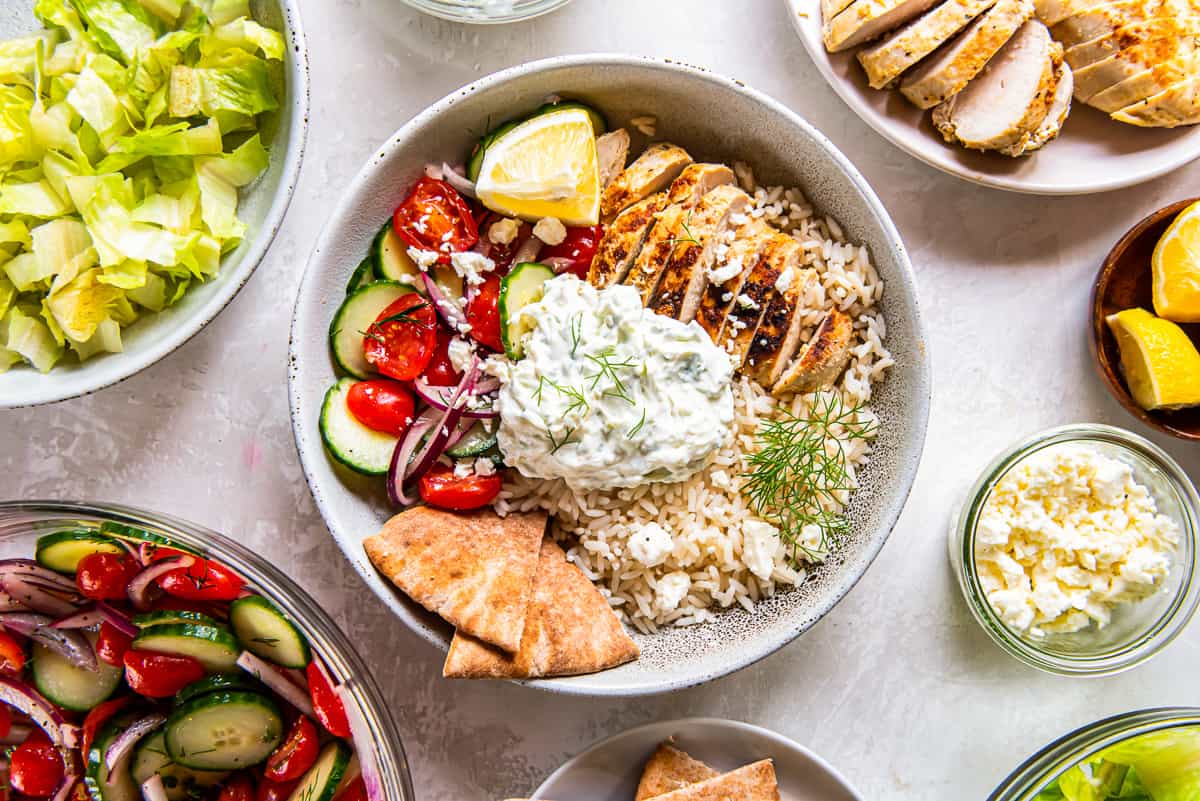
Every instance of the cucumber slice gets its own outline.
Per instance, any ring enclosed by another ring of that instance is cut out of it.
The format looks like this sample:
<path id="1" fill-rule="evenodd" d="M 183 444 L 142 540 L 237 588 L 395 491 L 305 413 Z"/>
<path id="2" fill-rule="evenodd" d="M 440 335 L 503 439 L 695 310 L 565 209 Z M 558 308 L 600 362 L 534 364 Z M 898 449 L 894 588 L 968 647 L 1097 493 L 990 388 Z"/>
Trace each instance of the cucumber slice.
<path id="1" fill-rule="evenodd" d="M 329 333 L 332 352 L 336 363 L 347 373 L 361 379 L 369 378 L 373 372 L 365 357 L 363 346 L 364 333 L 386 308 L 401 297 L 413 291 L 412 287 L 392 281 L 378 281 L 361 288 L 346 298 L 331 322 Z"/>
<path id="2" fill-rule="evenodd" d="M 263 685 L 252 678 L 245 672 L 225 673 L 211 675 L 187 685 L 175 695 L 175 704 L 180 705 L 195 698 L 214 692 L 223 691 L 264 691 Z"/>
<path id="3" fill-rule="evenodd" d="M 80 529 L 56 532 L 42 536 L 37 541 L 35 551 L 36 561 L 44 567 L 61 573 L 74 574 L 83 558 L 93 553 L 124 553 L 125 549 L 111 539 L 94 531 Z"/>
<path id="4" fill-rule="evenodd" d="M 245 649 L 266 660 L 285 667 L 300 669 L 306 667 L 312 659 L 307 641 L 294 624 L 273 604 L 263 596 L 251 595 L 234 601 L 230 608 L 230 622 L 234 633 Z"/>
<path id="5" fill-rule="evenodd" d="M 322 406 L 319 428 L 326 448 L 335 459 L 356 472 L 368 475 L 382 475 L 387 474 L 398 437 L 369 428 L 357 420 L 348 409 L 347 398 L 350 389 L 357 381 L 343 377 L 327 393 Z"/>
<path id="6" fill-rule="evenodd" d="M 98 732 L 86 757 L 86 768 L 84 782 L 92 801 L 142 801 L 138 786 L 134 784 L 129 767 L 131 756 L 127 754 L 114 768 L 111 774 L 106 767 L 104 757 L 110 746 L 126 727 L 136 720 L 137 715 L 133 713 L 125 713 L 107 722 Z"/>
<path id="7" fill-rule="evenodd" d="M 114 538 L 132 541 L 140 543 L 144 542 L 161 545 L 191 553 L 197 553 L 196 549 L 173 541 L 166 537 L 138 528 L 110 521 L 103 521 L 100 526 L 100 532 Z"/>
<path id="8" fill-rule="evenodd" d="M 475 457 L 483 454 L 497 445 L 498 438 L 494 430 L 489 432 L 484 427 L 483 422 L 476 422 L 466 433 L 453 448 L 447 449 L 446 454 L 455 459 L 462 459 Z"/>
<path id="9" fill-rule="evenodd" d="M 234 672 L 240 650 L 236 639 L 228 631 L 211 626 L 184 623 L 156 625 L 145 629 L 133 640 L 131 648 L 192 657 L 202 663 L 206 670 L 214 672 Z"/>
<path id="10" fill-rule="evenodd" d="M 188 623 L 212 627 L 227 630 L 228 626 L 215 619 L 202 613 L 185 610 L 161 610 L 135 615 L 131 621 L 140 628 L 147 628 L 151 626 L 179 623 Z"/>
<path id="11" fill-rule="evenodd" d="M 98 670 L 94 672 L 75 666 L 63 656 L 36 642 L 32 650 L 32 671 L 34 683 L 39 692 L 51 701 L 68 710 L 86 712 L 111 696 L 120 683 L 124 673 L 123 668 L 111 666 L 98 659 Z M 98 636 L 98 632 L 82 631 L 94 649 Z"/>
<path id="12" fill-rule="evenodd" d="M 364 286 L 375 280 L 372 261 L 369 256 L 361 261 L 352 274 L 347 284 L 346 290 L 346 294 L 349 295 Z"/>
<path id="13" fill-rule="evenodd" d="M 542 264 L 525 262 L 518 265 L 502 279 L 498 305 L 501 322 L 502 339 L 506 356 L 515 360 L 522 358 L 524 348 L 522 340 L 527 333 L 533 329 L 534 321 L 521 318 L 520 313 L 522 308 L 541 299 L 544 293 L 544 283 L 555 277 L 554 270 Z"/>
<path id="14" fill-rule="evenodd" d="M 563 101 L 556 103 L 547 103 L 537 109 L 533 114 L 529 115 L 529 119 L 545 114 L 570 109 L 579 109 L 585 111 L 591 120 L 594 131 L 594 135 L 598 137 L 608 131 L 608 127 L 606 119 L 599 111 L 592 107 L 576 101 Z"/>
<path id="15" fill-rule="evenodd" d="M 177 708 L 170 716 L 164 727 L 166 751 L 171 760 L 180 765 L 197 770 L 236 770 L 257 764 L 266 759 L 282 740 L 283 724 L 277 704 L 267 696 L 249 692 L 216 692 L 196 698 Z"/>
<path id="16" fill-rule="evenodd" d="M 132 780 L 139 786 L 155 774 L 161 776 L 168 801 L 181 801 L 188 798 L 202 798 L 207 795 L 204 791 L 217 786 L 230 774 L 226 771 L 199 771 L 190 769 L 172 762 L 166 751 L 164 731 L 160 729 L 139 741 L 134 750 L 131 766 Z"/>
<path id="17" fill-rule="evenodd" d="M 369 258 L 372 264 L 375 277 L 380 280 L 394 281 L 407 285 L 414 291 L 425 293 L 424 283 L 421 278 L 421 271 L 408 254 L 406 245 L 397 234 L 389 220 L 380 230 L 372 242 Z"/>
<path id="18" fill-rule="evenodd" d="M 352 750 L 347 744 L 340 740 L 334 740 L 326 745 L 311 768 L 302 778 L 287 801 L 331 801 L 351 760 Z"/>

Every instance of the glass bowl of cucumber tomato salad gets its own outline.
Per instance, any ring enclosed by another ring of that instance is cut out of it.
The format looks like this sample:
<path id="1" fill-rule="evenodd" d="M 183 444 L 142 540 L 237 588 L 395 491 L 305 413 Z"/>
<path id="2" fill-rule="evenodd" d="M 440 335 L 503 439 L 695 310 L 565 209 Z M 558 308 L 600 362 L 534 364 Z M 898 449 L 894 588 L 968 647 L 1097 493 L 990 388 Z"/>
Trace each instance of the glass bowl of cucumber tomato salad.
<path id="1" fill-rule="evenodd" d="M 1 761 L 6 797 L 90 801 L 408 801 L 413 798 L 406 760 L 396 726 L 377 688 L 349 641 L 309 596 L 264 560 L 221 535 L 190 523 L 130 509 L 48 502 L 0 502 L 0 738 L 6 749 Z"/>

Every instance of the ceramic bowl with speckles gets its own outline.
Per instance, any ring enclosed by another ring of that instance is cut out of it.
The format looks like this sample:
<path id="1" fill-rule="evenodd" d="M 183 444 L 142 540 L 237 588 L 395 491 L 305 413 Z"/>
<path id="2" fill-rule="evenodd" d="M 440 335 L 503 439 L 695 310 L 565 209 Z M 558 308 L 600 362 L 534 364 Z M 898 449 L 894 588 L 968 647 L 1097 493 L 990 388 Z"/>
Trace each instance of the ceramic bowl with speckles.
<path id="1" fill-rule="evenodd" d="M 377 230 L 427 163 L 458 162 L 491 121 L 510 118 L 515 110 L 535 107 L 552 93 L 576 98 L 602 109 L 612 123 L 626 126 L 633 117 L 650 114 L 657 118 L 657 139 L 676 141 L 699 159 L 749 162 L 761 183 L 802 187 L 819 212 L 837 218 L 848 239 L 867 246 L 885 286 L 882 308 L 887 320 L 887 346 L 897 361 L 872 400 L 883 425 L 870 462 L 860 474 L 862 485 L 847 510 L 853 531 L 825 564 L 812 571 L 805 585 L 757 605 L 753 613 L 740 608 L 723 611 L 716 622 L 636 636 L 643 655 L 635 662 L 598 674 L 529 682 L 535 687 L 567 693 L 603 696 L 633 696 L 672 691 L 715 679 L 751 664 L 793 641 L 826 614 L 861 578 L 891 532 L 908 496 L 923 448 L 930 398 L 930 365 L 911 266 L 898 232 L 876 195 L 854 166 L 820 133 L 796 113 L 738 81 L 674 62 L 613 55 L 582 55 L 540 61 L 499 72 L 452 93 L 415 117 L 370 157 L 333 212 L 311 256 L 296 305 L 290 352 L 290 398 L 294 432 L 304 471 L 317 504 L 333 536 L 363 578 L 403 623 L 440 649 L 447 648 L 453 629 L 409 600 L 372 567 L 361 544 L 392 514 L 382 482 L 351 474 L 327 457 L 317 425 L 323 396 L 337 378 L 328 345 L 329 324 L 345 293 L 347 282 Z"/>

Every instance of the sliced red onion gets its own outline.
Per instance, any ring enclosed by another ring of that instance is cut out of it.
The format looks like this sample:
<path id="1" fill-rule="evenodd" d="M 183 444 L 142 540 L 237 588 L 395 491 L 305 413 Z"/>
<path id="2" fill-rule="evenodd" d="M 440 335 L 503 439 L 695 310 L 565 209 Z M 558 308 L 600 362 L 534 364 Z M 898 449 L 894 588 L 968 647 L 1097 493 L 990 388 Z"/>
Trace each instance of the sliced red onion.
<path id="1" fill-rule="evenodd" d="M 543 245 L 542 241 L 535 236 L 529 236 L 521 245 L 514 255 L 512 262 L 514 265 L 523 263 L 536 261 Z"/>
<path id="2" fill-rule="evenodd" d="M 142 783 L 141 790 L 144 801 L 169 801 L 162 778 L 159 774 L 154 773 Z"/>
<path id="3" fill-rule="evenodd" d="M 4 628 L 29 637 L 39 628 L 53 624 L 53 618 L 48 616 L 34 613 L 7 613 L 0 616 L 0 623 Z"/>
<path id="4" fill-rule="evenodd" d="M 378 772 L 378 758 L 372 734 L 356 700 L 350 691 L 349 681 L 335 686 L 335 691 L 341 700 L 346 713 L 368 801 L 384 801 L 382 782 Z"/>
<path id="5" fill-rule="evenodd" d="M 465 313 L 453 300 L 449 299 L 431 276 L 426 272 L 422 272 L 421 277 L 425 285 L 428 296 L 432 300 L 435 309 L 452 330 L 459 332 L 468 325 Z"/>
<path id="6" fill-rule="evenodd" d="M 421 440 L 429 431 L 436 421 L 435 412 L 427 409 L 410 427 L 404 438 L 395 448 L 389 468 L 387 483 L 389 498 L 394 505 L 408 506 L 416 501 L 406 495 L 403 484 L 412 457 Z"/>
<path id="7" fill-rule="evenodd" d="M 69 749 L 78 747 L 81 733 L 79 727 L 67 722 L 58 709 L 33 688 L 24 682 L 4 675 L 0 675 L 0 701 L 15 708 L 27 716 L 42 729 L 56 746 Z"/>
<path id="8" fill-rule="evenodd" d="M 437 180 L 443 180 L 442 169 L 437 165 L 431 163 L 424 166 L 424 174 L 428 177 Z"/>
<path id="9" fill-rule="evenodd" d="M 135 636 L 139 633 L 139 629 L 127 616 L 104 601 L 100 601 L 81 610 L 75 614 L 59 620 L 52 624 L 54 628 L 65 629 L 87 628 L 100 623 L 106 622 L 128 636 Z"/>
<path id="10" fill-rule="evenodd" d="M 266 661 L 247 651 L 242 651 L 237 660 L 237 665 L 260 681 L 303 714 L 311 718 L 315 717 L 311 701 L 307 694 L 285 677 L 279 673 Z"/>
<path id="11" fill-rule="evenodd" d="M 442 179 L 448 183 L 457 191 L 461 194 L 468 197 L 476 198 L 475 183 L 458 172 L 448 164 L 443 163 L 441 168 L 442 174 Z"/>
<path id="12" fill-rule="evenodd" d="M 440 411 L 445 411 L 449 406 L 449 402 L 456 388 L 452 386 L 437 386 L 431 385 L 421 377 L 412 382 L 416 394 L 430 406 Z M 480 397 L 496 390 L 499 386 L 499 380 L 490 377 L 478 380 L 472 392 L 473 397 Z M 473 409 L 468 407 L 462 409 L 462 416 L 473 419 L 492 419 L 498 416 L 498 412 L 493 408 L 486 408 Z"/>
<path id="13" fill-rule="evenodd" d="M 72 796 L 75 788 L 80 779 L 79 775 L 71 771 L 67 771 L 59 785 L 52 796 L 51 801 L 68 801 Z"/>
<path id="14" fill-rule="evenodd" d="M 147 715 L 125 728 L 105 753 L 104 757 L 106 769 L 110 772 L 114 771 L 119 763 L 130 755 L 138 741 L 159 727 L 166 719 L 165 715 L 156 713 Z"/>
<path id="15" fill-rule="evenodd" d="M 466 399 L 470 394 L 478 377 L 480 361 L 476 355 L 472 355 L 472 359 L 462 378 L 448 401 L 448 405 L 435 425 L 432 434 L 413 458 L 413 462 L 405 472 L 405 480 L 410 481 L 418 479 L 428 471 L 444 451 L 451 432 L 456 426 L 463 413 L 463 407 Z"/>
<path id="16" fill-rule="evenodd" d="M 112 540 L 125 551 L 126 555 L 130 556 L 134 561 L 141 565 L 145 564 L 141 557 L 141 546 L 136 547 L 131 543 L 119 538 Z"/>
<path id="17" fill-rule="evenodd" d="M 76 592 L 77 588 L 74 581 L 45 567 L 30 559 L 17 558 L 0 560 L 0 577 L 11 575 L 35 576 L 44 582 L 58 587 L 65 592 Z"/>
<path id="18" fill-rule="evenodd" d="M 576 261 L 566 257 L 548 257 L 540 260 L 540 263 L 552 269 L 557 274 L 561 273 L 575 265 Z"/>
<path id="19" fill-rule="evenodd" d="M 150 593 L 156 579 L 176 569 L 189 567 L 195 563 L 195 558 L 189 555 L 181 554 L 154 563 L 146 567 L 131 580 L 127 587 L 127 595 L 136 608 L 143 611 L 147 610 L 152 602 L 150 597 Z"/>
<path id="20" fill-rule="evenodd" d="M 95 651 L 88 639 L 77 630 L 65 629 L 57 629 L 52 626 L 40 626 L 29 635 L 30 639 L 61 655 L 77 667 L 92 672 L 98 671 L 99 667 Z"/>
<path id="21" fill-rule="evenodd" d="M 0 590 L 0 612 L 17 612 L 26 609 L 19 602 L 7 593 Z"/>
<path id="22" fill-rule="evenodd" d="M 75 605 L 43 588 L 48 585 L 37 583 L 31 575 L 22 575 L 10 574 L 0 576 L 0 588 L 23 606 L 32 610 L 57 617 L 69 615 L 75 611 Z"/>

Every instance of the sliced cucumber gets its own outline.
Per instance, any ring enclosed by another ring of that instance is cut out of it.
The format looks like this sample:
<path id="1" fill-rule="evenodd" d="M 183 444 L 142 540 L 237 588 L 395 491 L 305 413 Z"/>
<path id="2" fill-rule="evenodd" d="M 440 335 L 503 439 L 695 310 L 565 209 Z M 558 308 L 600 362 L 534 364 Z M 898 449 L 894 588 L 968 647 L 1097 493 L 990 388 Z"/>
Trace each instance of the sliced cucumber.
<path id="1" fill-rule="evenodd" d="M 110 538 L 93 531 L 79 529 L 52 533 L 42 536 L 37 540 L 35 552 L 36 561 L 43 566 L 61 573 L 74 574 L 83 558 L 93 553 L 124 553 L 125 549 Z"/>
<path id="2" fill-rule="evenodd" d="M 244 672 L 237 673 L 226 673 L 212 674 L 187 685 L 175 695 L 175 704 L 180 705 L 193 699 L 210 693 L 222 691 L 264 691 L 263 685 Z"/>
<path id="3" fill-rule="evenodd" d="M 191 553 L 196 553 L 196 549 L 177 543 L 166 537 L 138 528 L 110 521 L 103 521 L 100 526 L 100 533 L 119 539 L 156 544 Z"/>
<path id="4" fill-rule="evenodd" d="M 368 257 L 363 259 L 355 269 L 347 283 L 346 294 L 349 295 L 364 286 L 375 281 L 372 259 Z"/>
<path id="5" fill-rule="evenodd" d="M 304 775 L 289 797 L 287 801 L 331 801 L 351 760 L 352 750 L 347 744 L 340 740 L 334 740 L 326 745 L 311 768 Z"/>
<path id="6" fill-rule="evenodd" d="M 129 767 L 131 755 L 127 753 L 114 767 L 110 773 L 105 764 L 105 755 L 111 745 L 127 726 L 137 718 L 135 713 L 125 713 L 107 722 L 98 732 L 86 756 L 87 763 L 84 782 L 92 801 L 142 801 L 138 786 L 134 784 Z"/>
<path id="7" fill-rule="evenodd" d="M 375 277 L 380 280 L 395 281 L 409 286 L 413 290 L 425 294 L 424 283 L 421 278 L 421 271 L 408 254 L 406 245 L 396 233 L 390 220 L 380 230 L 372 242 L 369 258 L 372 264 Z"/>
<path id="8" fill-rule="evenodd" d="M 35 686 L 42 695 L 61 707 L 74 711 L 86 712 L 108 698 L 120 683 L 124 673 L 122 668 L 109 665 L 98 659 L 97 671 L 90 671 L 74 665 L 65 657 L 41 644 L 35 643 L 32 650 L 32 671 Z M 84 635 L 95 649 L 98 632 L 84 631 Z"/>
<path id="9" fill-rule="evenodd" d="M 159 625 L 178 623 L 188 623 L 212 627 L 227 630 L 227 626 L 216 619 L 202 613 L 186 610 L 160 610 L 136 615 L 132 618 L 132 622 L 141 629 Z"/>
<path id="10" fill-rule="evenodd" d="M 273 604 L 263 596 L 251 595 L 234 601 L 230 608 L 230 621 L 233 631 L 245 649 L 268 661 L 290 668 L 305 668 L 312 659 L 307 641 L 294 624 Z"/>
<path id="11" fill-rule="evenodd" d="M 163 729 L 159 729 L 139 742 L 135 748 L 131 766 L 132 779 L 139 786 L 154 774 L 161 776 L 168 801 L 181 801 L 186 798 L 202 798 L 206 796 L 205 790 L 215 787 L 230 774 L 226 771 L 196 771 L 174 763 L 167 754 Z"/>
<path id="12" fill-rule="evenodd" d="M 447 449 L 446 454 L 455 459 L 463 459 L 478 456 L 493 448 L 497 445 L 498 438 L 495 432 L 486 430 L 482 422 L 476 422 L 452 448 Z"/>
<path id="13" fill-rule="evenodd" d="M 334 358 L 339 367 L 349 374 L 361 379 L 369 378 L 373 372 L 365 357 L 363 345 L 364 333 L 386 308 L 401 297 L 413 291 L 411 286 L 392 281 L 378 281 L 361 288 L 346 298 L 331 322 L 329 337 Z"/>
<path id="14" fill-rule="evenodd" d="M 608 131 L 607 121 L 599 111 L 592 107 L 576 101 L 562 101 L 557 103 L 547 103 L 537 109 L 528 119 L 546 114 L 569 109 L 579 109 L 585 111 L 591 120 L 594 131 L 594 135 L 598 137 Z"/>
<path id="15" fill-rule="evenodd" d="M 534 321 L 522 318 L 519 312 L 526 306 L 541 299 L 544 293 L 544 283 L 555 277 L 555 272 L 544 264 L 526 262 L 517 265 L 501 282 L 498 306 L 501 323 L 501 333 L 506 355 L 513 360 L 522 358 L 524 349 L 523 338 L 535 325 Z"/>
<path id="16" fill-rule="evenodd" d="M 188 623 L 155 625 L 145 629 L 133 640 L 131 648 L 192 657 L 196 659 L 208 670 L 214 672 L 232 672 L 236 670 L 236 663 L 240 650 L 236 639 L 227 631 L 217 627 Z"/>
<path id="17" fill-rule="evenodd" d="M 177 708 L 170 716 L 164 727 L 166 751 L 170 759 L 177 764 L 197 770 L 236 770 L 257 764 L 266 759 L 282 740 L 283 724 L 277 704 L 267 696 L 249 692 L 216 692 L 196 698 Z"/>
<path id="18" fill-rule="evenodd" d="M 368 475 L 383 475 L 387 473 L 399 438 L 389 434 L 377 431 L 364 425 L 355 418 L 348 408 L 347 399 L 350 388 L 357 382 L 349 378 L 342 378 L 328 391 L 323 402 L 319 426 L 326 449 L 335 459 L 356 472 Z"/>
<path id="19" fill-rule="evenodd" d="M 497 445 L 493 447 L 481 454 L 476 458 L 485 458 L 490 460 L 495 468 L 505 467 L 504 455 L 501 453 L 497 443 Z"/>

